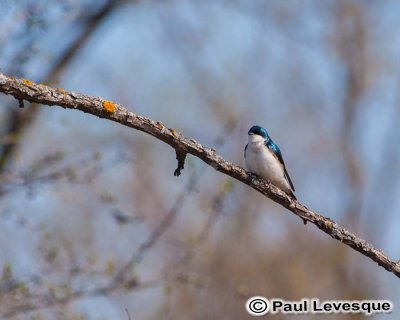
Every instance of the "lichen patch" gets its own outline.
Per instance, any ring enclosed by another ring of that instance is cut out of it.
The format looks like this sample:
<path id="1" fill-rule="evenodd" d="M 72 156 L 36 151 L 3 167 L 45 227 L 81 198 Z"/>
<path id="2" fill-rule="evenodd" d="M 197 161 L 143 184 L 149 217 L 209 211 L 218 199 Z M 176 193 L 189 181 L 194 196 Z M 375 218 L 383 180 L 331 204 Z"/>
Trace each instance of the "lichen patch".
<path id="1" fill-rule="evenodd" d="M 106 100 L 105 99 L 102 103 L 104 110 L 109 113 L 114 113 L 116 108 L 115 102 L 114 104 L 113 102 Z"/>

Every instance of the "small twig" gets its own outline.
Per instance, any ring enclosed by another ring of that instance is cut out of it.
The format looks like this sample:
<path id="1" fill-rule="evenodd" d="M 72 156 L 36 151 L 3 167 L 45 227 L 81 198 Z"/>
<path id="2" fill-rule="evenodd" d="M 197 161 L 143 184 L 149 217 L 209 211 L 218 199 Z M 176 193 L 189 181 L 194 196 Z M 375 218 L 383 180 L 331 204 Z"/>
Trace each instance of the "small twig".
<path id="1" fill-rule="evenodd" d="M 178 166 L 174 172 L 174 176 L 178 176 L 181 174 L 181 170 L 185 169 L 184 168 L 185 160 L 187 153 L 185 152 L 183 152 L 178 149 L 176 149 L 176 158 L 178 162 Z"/>
<path id="2" fill-rule="evenodd" d="M 24 100 L 22 99 L 18 99 L 19 104 L 19 108 L 24 108 L 25 107 L 24 104 Z"/>

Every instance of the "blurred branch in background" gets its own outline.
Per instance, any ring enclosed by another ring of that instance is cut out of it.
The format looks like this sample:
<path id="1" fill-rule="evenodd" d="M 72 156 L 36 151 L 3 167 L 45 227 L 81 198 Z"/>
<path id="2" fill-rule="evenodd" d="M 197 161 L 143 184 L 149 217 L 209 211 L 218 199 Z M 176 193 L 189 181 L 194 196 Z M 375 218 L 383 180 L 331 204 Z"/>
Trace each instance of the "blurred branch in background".
<path id="1" fill-rule="evenodd" d="M 86 183 L 90 183 L 97 176 L 106 170 L 108 170 L 122 163 L 130 163 L 134 161 L 126 154 L 118 154 L 111 159 L 107 159 L 103 161 L 97 152 L 91 154 L 80 159 L 76 159 L 68 164 L 56 167 L 66 156 L 60 152 L 51 153 L 33 164 L 29 169 L 22 172 L 13 171 L 12 173 L 4 174 L 0 177 L 0 197 L 13 192 L 24 190 L 29 194 L 33 192 L 36 187 L 46 184 L 50 184 L 63 179 L 73 183 L 81 184 Z"/>
<path id="2" fill-rule="evenodd" d="M 141 262 L 145 255 L 155 244 L 162 236 L 175 220 L 177 215 L 180 211 L 182 209 L 183 203 L 188 196 L 192 194 L 204 173 L 206 167 L 197 173 L 193 173 L 187 183 L 182 189 L 169 212 L 163 217 L 158 225 L 151 232 L 146 241 L 143 242 L 121 270 L 117 273 L 110 286 L 115 287 L 117 283 L 123 283 L 127 281 L 125 278 L 126 276 L 130 277 L 135 266 Z M 228 123 L 222 134 L 215 141 L 216 147 L 222 147 L 227 139 L 223 137 L 229 136 L 236 126 L 236 122 L 232 123 Z M 209 221 L 208 225 L 213 221 Z M 203 235 L 204 238 L 207 235 Z"/>
<path id="3" fill-rule="evenodd" d="M 162 280 L 144 284 L 140 283 L 135 274 L 134 270 L 148 252 L 162 236 L 175 220 L 181 209 L 186 198 L 192 194 L 204 173 L 206 167 L 199 172 L 193 173 L 188 181 L 182 189 L 169 212 L 163 217 L 159 223 L 152 231 L 148 237 L 133 254 L 124 267 L 117 272 L 108 285 L 101 285 L 89 290 L 76 290 L 72 289 L 72 277 L 80 277 L 84 274 L 90 274 L 92 284 L 95 276 L 102 276 L 102 272 L 95 272 L 76 267 L 69 271 L 70 276 L 68 288 L 64 287 L 64 292 L 55 292 L 53 288 L 50 288 L 49 292 L 37 294 L 32 293 L 27 297 L 27 288 L 29 283 L 42 284 L 47 281 L 39 276 L 31 277 L 28 279 L 16 279 L 9 276 L 0 283 L 0 294 L 4 297 L 7 295 L 12 296 L 14 301 L 12 308 L 0 314 L 7 318 L 37 310 L 66 304 L 78 299 L 97 296 L 111 295 L 117 291 L 125 290 L 129 291 L 146 289 L 161 285 L 165 282 L 176 281 L 183 281 L 181 274 L 177 275 L 173 272 Z M 229 185 L 225 187 L 217 194 L 213 202 L 213 208 L 203 229 L 196 239 L 196 245 L 198 245 L 206 239 L 218 214 L 221 209 L 223 200 L 232 189 Z M 223 130 L 223 134 L 215 140 L 216 146 L 221 147 L 226 142 L 225 136 L 230 134 L 236 126 L 236 123 L 228 123 Z M 128 217 L 124 218 L 125 223 L 136 222 Z M 185 263 L 188 263 L 190 258 L 190 252 L 186 253 Z M 21 302 L 17 302 L 17 297 L 21 297 Z"/>
<path id="4" fill-rule="evenodd" d="M 346 180 L 348 181 L 347 185 L 350 190 L 346 205 L 346 216 L 349 223 L 353 226 L 359 225 L 352 222 L 358 221 L 361 213 L 362 203 L 362 197 L 365 177 L 360 159 L 357 159 L 355 154 L 356 144 L 354 136 L 355 124 L 359 115 L 363 110 L 360 102 L 368 88 L 369 74 L 368 51 L 367 43 L 368 31 L 365 20 L 364 8 L 350 1 L 340 1 L 337 6 L 337 30 L 335 34 L 336 51 L 341 59 L 344 67 L 344 85 L 343 102 L 342 106 L 343 112 L 343 127 L 341 130 L 340 148 L 344 163 Z"/>
<path id="5" fill-rule="evenodd" d="M 357 237 L 332 220 L 310 210 L 299 202 L 293 199 L 273 185 L 255 177 L 239 167 L 225 160 L 217 154 L 215 149 L 206 148 L 192 139 L 186 138 L 176 131 L 166 127 L 161 123 L 135 114 L 129 111 L 122 106 L 102 99 L 64 91 L 43 85 L 39 85 L 25 79 L 20 80 L 8 77 L 0 73 L 0 92 L 14 96 L 18 100 L 25 100 L 51 106 L 57 105 L 65 108 L 82 111 L 147 133 L 169 145 L 176 150 L 196 156 L 215 169 L 236 179 L 248 185 L 262 194 L 283 206 L 299 217 L 311 222 L 333 238 L 342 242 L 371 259 L 400 278 L 400 264 L 391 260 L 380 250 L 375 248 L 364 240 Z"/>
<path id="6" fill-rule="evenodd" d="M 51 288 L 47 292 L 40 294 L 30 294 L 26 286 L 18 283 L 6 288 L 7 294 L 2 295 L 2 304 L 13 306 L 9 309 L 1 310 L 1 316 L 5 318 L 12 318 L 16 316 L 21 315 L 38 310 L 42 310 L 56 306 L 60 306 L 65 305 L 79 299 L 86 298 L 111 295 L 118 290 L 143 290 L 156 287 L 160 285 L 163 281 L 155 281 L 147 283 L 140 283 L 136 282 L 126 283 L 121 287 L 119 282 L 117 286 L 109 286 L 92 289 L 84 289 L 72 291 L 68 284 L 61 284 L 62 290 L 55 288 L 57 287 Z M 74 270 L 75 273 L 80 270 Z M 9 301 L 6 300 L 10 297 Z"/>
<path id="7" fill-rule="evenodd" d="M 51 84 L 53 85 L 57 83 L 62 72 L 71 62 L 101 24 L 113 11 L 113 10 L 125 0 L 108 0 L 95 14 L 89 15 L 85 12 L 82 16 L 78 18 L 76 23 L 80 26 L 80 33 L 67 49 L 63 52 L 54 65 L 42 79 L 37 82 L 42 83 Z M 9 108 L 9 114 L 5 116 L 7 120 L 8 127 L 2 135 L 3 143 L 0 153 L 0 172 L 5 170 L 10 159 L 14 154 L 24 134 L 40 109 L 36 104 L 32 104 L 25 110 L 17 110 L 14 108 Z M 16 60 L 13 66 L 20 65 Z"/>

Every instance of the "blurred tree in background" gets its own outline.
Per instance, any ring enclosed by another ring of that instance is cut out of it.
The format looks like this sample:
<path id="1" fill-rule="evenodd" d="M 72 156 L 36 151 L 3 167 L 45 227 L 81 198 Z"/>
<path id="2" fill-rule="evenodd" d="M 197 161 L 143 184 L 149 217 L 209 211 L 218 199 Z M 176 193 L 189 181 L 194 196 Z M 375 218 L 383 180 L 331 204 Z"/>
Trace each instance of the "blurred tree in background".
<path id="1" fill-rule="evenodd" d="M 266 127 L 280 146 L 301 203 L 334 219 L 397 259 L 400 246 L 395 215 L 399 199 L 399 118 L 400 44 L 398 40 L 400 1 L 245 1 L 181 1 L 3 0 L 0 9 L 0 66 L 2 73 L 120 102 L 136 113 L 161 121 L 205 145 L 214 147 L 227 159 L 242 166 L 248 128 L 255 123 Z M 26 104 L 21 110 L 14 99 L 0 94 L 1 112 L 0 182 L 0 319 L 128 319 L 127 311 L 133 319 L 250 319 L 244 308 L 245 301 L 254 294 L 291 300 L 304 298 L 335 299 L 387 299 L 399 302 L 400 292 L 394 276 L 351 249 L 331 239 L 251 189 L 211 169 L 197 159 L 189 157 L 182 175 L 174 178 L 175 155 L 170 148 L 142 133 L 81 113 Z M 340 318 L 360 318 L 356 314 Z M 396 310 L 389 318 L 398 319 Z"/>

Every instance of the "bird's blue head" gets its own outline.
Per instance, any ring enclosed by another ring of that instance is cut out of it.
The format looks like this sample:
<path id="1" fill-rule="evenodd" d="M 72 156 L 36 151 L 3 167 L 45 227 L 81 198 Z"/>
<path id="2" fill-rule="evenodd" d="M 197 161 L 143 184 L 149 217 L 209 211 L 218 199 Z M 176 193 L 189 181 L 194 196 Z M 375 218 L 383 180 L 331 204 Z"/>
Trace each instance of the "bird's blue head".
<path id="1" fill-rule="evenodd" d="M 267 130 L 260 126 L 256 125 L 251 127 L 248 133 L 249 137 L 251 135 L 256 135 L 260 136 L 268 141 L 269 137 Z"/>

